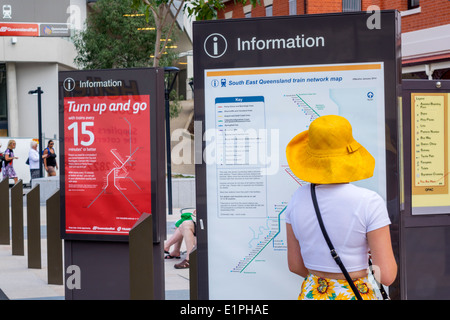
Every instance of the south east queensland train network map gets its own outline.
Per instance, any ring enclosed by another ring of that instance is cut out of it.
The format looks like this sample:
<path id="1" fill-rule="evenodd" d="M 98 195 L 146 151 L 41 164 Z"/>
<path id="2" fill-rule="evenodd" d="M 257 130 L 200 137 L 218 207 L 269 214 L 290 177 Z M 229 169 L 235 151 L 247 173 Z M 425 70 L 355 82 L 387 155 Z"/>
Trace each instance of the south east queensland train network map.
<path id="1" fill-rule="evenodd" d="M 385 199 L 385 147 L 377 142 L 385 140 L 383 62 L 372 63 L 317 65 L 261 68 L 221 69 L 205 70 L 205 129 L 204 138 L 206 145 L 204 155 L 208 185 L 207 199 L 208 231 L 209 294 L 211 299 L 225 299 L 231 296 L 236 299 L 292 299 L 298 295 L 302 279 L 288 271 L 286 251 L 285 209 L 294 191 L 306 182 L 299 180 L 289 169 L 285 156 L 286 145 L 297 134 L 307 129 L 313 120 L 323 115 L 338 114 L 347 118 L 352 125 L 355 139 L 365 146 L 376 159 L 375 175 L 358 184 L 376 191 Z"/>

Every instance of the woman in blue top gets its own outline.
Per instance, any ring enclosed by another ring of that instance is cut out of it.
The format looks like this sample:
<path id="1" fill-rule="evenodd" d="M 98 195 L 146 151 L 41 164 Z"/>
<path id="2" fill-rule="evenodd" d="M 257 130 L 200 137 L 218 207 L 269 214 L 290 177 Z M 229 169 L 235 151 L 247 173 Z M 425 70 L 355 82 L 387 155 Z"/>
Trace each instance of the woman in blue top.
<path id="1" fill-rule="evenodd" d="M 44 167 L 48 174 L 48 176 L 56 176 L 56 169 L 58 169 L 58 166 L 56 160 L 56 154 L 54 148 L 53 149 L 54 144 L 53 140 L 49 140 L 47 148 L 44 150 L 43 155 Z"/>

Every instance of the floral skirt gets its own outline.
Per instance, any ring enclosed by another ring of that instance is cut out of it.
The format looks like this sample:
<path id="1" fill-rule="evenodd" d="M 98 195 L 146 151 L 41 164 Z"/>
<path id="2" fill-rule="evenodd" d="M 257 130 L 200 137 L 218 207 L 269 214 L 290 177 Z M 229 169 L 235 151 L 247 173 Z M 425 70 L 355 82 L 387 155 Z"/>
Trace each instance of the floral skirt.
<path id="1" fill-rule="evenodd" d="M 304 279 L 298 300 L 357 300 L 352 289 L 346 280 L 340 280 L 323 278 L 312 274 L 310 274 Z M 354 280 L 355 285 L 360 293 L 361 297 L 365 300 L 377 300 L 377 296 L 367 276 L 365 277 Z"/>
<path id="2" fill-rule="evenodd" d="M 2 174 L 4 179 L 7 178 L 16 178 L 17 176 L 17 175 L 12 165 L 7 165 L 2 167 Z"/>

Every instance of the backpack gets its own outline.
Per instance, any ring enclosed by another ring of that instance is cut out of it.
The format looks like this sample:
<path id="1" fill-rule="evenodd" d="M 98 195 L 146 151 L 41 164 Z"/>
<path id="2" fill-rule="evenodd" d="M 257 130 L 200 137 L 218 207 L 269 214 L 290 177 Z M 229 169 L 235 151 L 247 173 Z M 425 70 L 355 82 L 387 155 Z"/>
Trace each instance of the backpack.
<path id="1" fill-rule="evenodd" d="M 8 149 L 6 149 L 5 152 L 3 152 L 0 157 L 0 163 L 1 161 L 0 165 L 1 167 L 5 166 L 11 162 L 12 160 L 7 161 L 6 159 L 5 161 L 5 153 Z M 10 151 L 11 153 L 11 150 Z"/>

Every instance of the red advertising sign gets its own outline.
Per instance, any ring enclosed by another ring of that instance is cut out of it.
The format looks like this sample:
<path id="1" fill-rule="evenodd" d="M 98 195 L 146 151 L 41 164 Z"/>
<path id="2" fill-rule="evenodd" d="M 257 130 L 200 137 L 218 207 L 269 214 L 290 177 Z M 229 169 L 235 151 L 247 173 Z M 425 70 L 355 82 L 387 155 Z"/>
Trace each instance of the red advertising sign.
<path id="1" fill-rule="evenodd" d="M 39 36 L 39 24 L 37 23 L 0 23 L 0 36 Z"/>
<path id="2" fill-rule="evenodd" d="M 150 138 L 150 95 L 141 95 L 94 96 L 74 97 L 64 97 L 64 140 L 65 180 L 64 184 L 65 194 L 65 233 L 70 234 L 127 235 L 142 213 L 151 213 L 151 177 Z"/>

